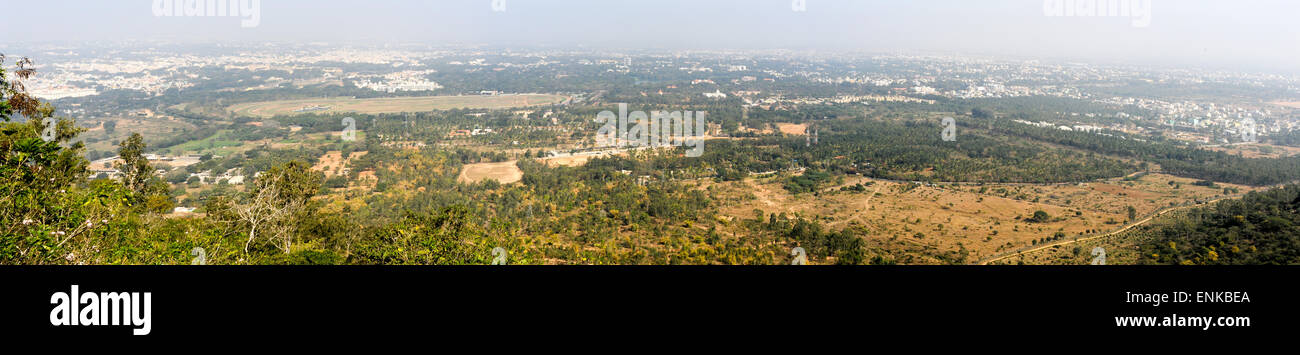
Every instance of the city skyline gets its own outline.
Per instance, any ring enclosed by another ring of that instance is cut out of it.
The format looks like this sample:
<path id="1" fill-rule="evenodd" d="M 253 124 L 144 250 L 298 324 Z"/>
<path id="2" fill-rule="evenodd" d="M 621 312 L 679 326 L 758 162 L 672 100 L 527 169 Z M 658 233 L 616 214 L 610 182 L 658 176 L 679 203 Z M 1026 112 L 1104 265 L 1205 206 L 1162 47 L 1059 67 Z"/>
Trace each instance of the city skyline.
<path id="1" fill-rule="evenodd" d="M 1300 47 L 1285 44 L 1300 40 L 1300 28 L 1285 16 L 1300 9 L 1300 4 L 1277 0 L 1150 2 L 1131 0 L 1131 6 L 1149 16 L 1084 16 L 1075 12 L 1052 14 L 1053 0 L 925 1 L 854 1 L 790 0 L 640 1 L 610 3 L 581 0 L 378 1 L 366 3 L 326 0 L 305 5 L 300 1 L 255 1 L 243 5 L 256 7 L 256 20 L 248 27 L 251 16 L 156 16 L 155 1 L 101 2 L 57 0 L 23 4 L 0 28 L 10 35 L 0 49 L 19 43 L 49 43 L 72 41 L 162 40 L 189 43 L 220 42 L 305 42 L 316 41 L 382 43 L 412 42 L 445 45 L 530 46 L 662 49 L 800 49 L 1008 56 L 1087 61 L 1105 63 L 1300 73 Z M 1074 1 L 1062 0 L 1059 5 L 1075 5 Z"/>

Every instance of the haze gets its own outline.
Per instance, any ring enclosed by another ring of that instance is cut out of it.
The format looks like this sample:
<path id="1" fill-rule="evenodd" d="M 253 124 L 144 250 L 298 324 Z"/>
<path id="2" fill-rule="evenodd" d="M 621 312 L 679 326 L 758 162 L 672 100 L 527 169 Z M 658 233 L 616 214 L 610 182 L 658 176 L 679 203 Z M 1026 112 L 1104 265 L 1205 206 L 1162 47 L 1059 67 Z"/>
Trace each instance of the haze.
<path id="1" fill-rule="evenodd" d="M 1152 0 L 1150 26 L 1136 28 L 1129 17 L 1045 17 L 1043 0 L 881 0 L 877 1 L 806 0 L 806 12 L 793 11 L 791 0 L 643 0 L 621 1 L 581 0 L 505 0 L 505 11 L 493 11 L 492 0 L 383 0 L 361 1 L 321 0 L 262 0 L 258 27 L 242 28 L 237 17 L 157 17 L 152 13 L 153 0 L 101 1 L 79 0 L 45 0 L 6 4 L 7 18 L 0 22 L 0 51 L 16 43 L 59 43 L 69 41 L 140 40 L 277 42 L 284 41 L 363 42 L 420 42 L 433 44 L 515 46 L 581 46 L 602 48 L 697 49 L 820 49 L 1009 56 L 1133 64 L 1207 67 L 1212 69 L 1255 70 L 1300 73 L 1300 26 L 1293 19 L 1300 10 L 1300 2 L 1282 0 L 1184 1 Z"/>

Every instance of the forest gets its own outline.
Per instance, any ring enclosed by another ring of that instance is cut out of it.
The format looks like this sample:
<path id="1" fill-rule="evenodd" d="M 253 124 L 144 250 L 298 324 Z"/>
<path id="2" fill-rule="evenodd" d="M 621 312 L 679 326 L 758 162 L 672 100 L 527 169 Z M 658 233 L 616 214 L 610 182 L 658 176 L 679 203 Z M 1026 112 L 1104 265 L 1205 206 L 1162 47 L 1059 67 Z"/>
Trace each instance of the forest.
<path id="1" fill-rule="evenodd" d="M 1138 159 L 1160 166 L 1163 172 L 1190 178 L 1258 186 L 1267 186 L 1300 181 L 1300 155 L 1281 158 L 1247 158 L 1237 155 L 1191 147 L 1177 143 L 1131 137 L 1118 132 L 1111 132 L 1107 135 L 1088 133 L 1063 131 L 1051 128 L 1036 127 L 1005 121 L 998 121 L 992 125 L 996 132 L 1074 147 L 1101 154 Z"/>
<path id="2" fill-rule="evenodd" d="M 1247 194 L 1243 199 L 1221 201 L 1209 207 L 1195 209 L 1185 214 L 1144 228 L 1137 232 L 1143 239 L 1138 246 L 1142 252 L 1139 264 L 1197 265 L 1294 265 L 1300 262 L 1300 185 L 1289 185 L 1283 188 Z"/>

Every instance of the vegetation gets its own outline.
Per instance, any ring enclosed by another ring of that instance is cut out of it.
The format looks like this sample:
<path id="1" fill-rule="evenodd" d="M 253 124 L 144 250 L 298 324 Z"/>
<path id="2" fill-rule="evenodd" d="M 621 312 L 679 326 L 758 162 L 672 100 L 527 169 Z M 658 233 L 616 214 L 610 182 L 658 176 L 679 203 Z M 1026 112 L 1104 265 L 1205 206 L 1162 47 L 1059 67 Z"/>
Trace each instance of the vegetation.
<path id="1" fill-rule="evenodd" d="M 1139 244 L 1142 255 L 1139 263 L 1185 265 L 1300 265 L 1300 185 L 1290 185 L 1283 188 L 1248 194 L 1243 199 L 1221 201 L 1212 206 L 1193 210 L 1177 218 L 1143 229 L 1144 242 Z"/>
<path id="2" fill-rule="evenodd" d="M 1300 156 L 1280 158 L 1246 158 L 1221 152 L 1192 148 L 1171 142 L 1134 139 L 1121 135 L 1101 135 L 1030 126 L 1003 121 L 995 125 L 995 131 L 1042 141 L 1074 147 L 1097 153 L 1144 160 L 1158 165 L 1167 173 L 1197 179 L 1258 186 L 1276 185 L 1300 180 Z"/>
<path id="3" fill-rule="evenodd" d="M 1107 108 L 1067 99 L 939 100 L 933 105 L 906 103 L 801 105 L 797 107 L 759 107 L 734 97 L 711 101 L 691 100 L 707 90 L 697 88 L 659 95 L 645 94 L 693 77 L 680 73 L 654 74 L 633 85 L 610 84 L 607 71 L 575 67 L 569 80 L 519 73 L 513 69 L 469 75 L 461 67 L 432 74 L 459 93 L 484 87 L 569 93 L 583 104 L 538 106 L 535 113 L 500 108 L 452 109 L 400 114 L 352 114 L 360 139 L 344 139 L 338 134 L 344 114 L 323 112 L 255 119 L 227 110 L 242 103 L 327 97 L 390 97 L 351 86 L 229 91 L 257 78 L 239 71 L 188 89 L 150 98 L 110 91 L 98 106 L 70 100 L 95 112 L 148 108 L 176 121 L 174 134 L 154 135 L 123 119 L 84 125 L 55 115 L 54 107 L 27 95 L 21 81 L 34 74 L 24 59 L 12 73 L 0 73 L 0 264 L 187 264 L 198 247 L 213 264 L 365 264 L 458 265 L 490 263 L 494 247 L 504 249 L 511 264 L 789 264 L 791 248 L 802 247 L 813 264 L 971 263 L 970 242 L 998 252 L 1101 232 L 1127 217 L 1130 223 L 1153 208 L 1138 198 L 1084 212 L 1069 201 L 1087 199 L 1086 182 L 1106 181 L 1131 186 L 1158 172 L 1199 180 L 1169 181 L 1170 186 L 1225 195 L 1238 193 L 1236 184 L 1264 186 L 1300 179 L 1300 157 L 1261 159 L 1205 150 L 1158 137 L 1073 132 L 1014 123 L 1050 108 L 1097 112 Z M 1152 233 L 1147 263 L 1295 263 L 1294 195 L 1253 194 L 1239 206 L 1224 203 Z M 558 164 L 552 155 L 595 150 L 593 117 L 612 102 L 626 102 L 647 109 L 709 111 L 710 139 L 702 157 L 687 158 L 682 148 L 624 151 L 570 165 Z M 843 221 L 816 211 L 842 216 L 882 208 L 868 203 L 830 206 L 836 196 L 867 202 L 880 191 L 933 204 L 939 209 L 979 215 L 988 208 L 1011 210 L 1000 217 L 948 220 L 928 226 L 913 214 L 898 226 L 883 219 Z M 758 88 L 815 96 L 892 94 L 888 88 L 753 82 Z M 524 172 L 519 183 L 457 181 L 466 164 L 505 162 Z M 758 201 L 752 183 L 782 194 L 769 209 L 737 216 L 734 206 Z M 149 152 L 202 157 L 180 168 L 147 159 Z M 962 126 L 956 141 L 944 141 L 938 118 L 952 114 Z M 117 175 L 91 175 L 90 159 L 114 157 Z M 948 243 L 956 230 L 978 233 L 977 239 Z M 969 193 L 978 204 L 947 200 L 947 193 Z M 801 214 L 778 204 L 798 202 L 813 206 Z M 201 179 L 224 174 L 244 176 L 244 181 Z M 376 70 L 361 64 L 340 64 L 348 70 Z M 816 138 L 787 129 L 810 127 Z M 96 142 L 82 141 L 88 130 L 96 130 Z M 1067 220 L 1082 228 L 1056 230 Z M 172 212 L 178 206 L 197 209 L 194 213 Z M 1080 187 L 1064 197 L 1059 187 Z M 285 79 L 313 73 L 280 73 Z"/>

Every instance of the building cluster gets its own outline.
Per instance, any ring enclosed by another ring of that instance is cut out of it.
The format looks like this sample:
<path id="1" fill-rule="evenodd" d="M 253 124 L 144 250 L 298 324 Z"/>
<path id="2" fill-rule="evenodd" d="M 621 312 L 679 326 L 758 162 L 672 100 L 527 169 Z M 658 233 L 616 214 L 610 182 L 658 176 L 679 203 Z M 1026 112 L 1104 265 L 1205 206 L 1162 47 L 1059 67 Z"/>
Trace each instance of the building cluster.
<path id="1" fill-rule="evenodd" d="M 360 88 L 389 93 L 393 93 L 401 91 L 433 91 L 443 87 L 436 82 L 427 80 L 428 75 L 436 72 L 436 70 L 410 70 L 375 76 L 373 75 L 355 75 L 350 78 L 357 79 L 351 83 Z"/>

